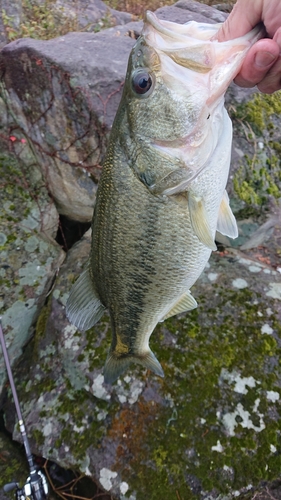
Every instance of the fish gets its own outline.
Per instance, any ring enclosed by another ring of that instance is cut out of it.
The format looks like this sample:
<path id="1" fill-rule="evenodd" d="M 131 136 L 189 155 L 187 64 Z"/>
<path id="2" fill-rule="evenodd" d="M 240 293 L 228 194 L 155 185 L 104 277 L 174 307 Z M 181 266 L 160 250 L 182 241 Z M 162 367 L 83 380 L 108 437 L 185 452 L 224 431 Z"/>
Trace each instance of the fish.
<path id="1" fill-rule="evenodd" d="M 225 42 L 216 41 L 215 36 L 221 25 L 190 22 L 182 24 L 161 20 L 149 10 L 145 16 L 143 30 L 130 54 L 122 97 L 112 128 L 99 183 L 92 224 L 92 237 L 90 257 L 86 267 L 72 288 L 66 306 L 66 316 L 82 332 L 96 324 L 107 309 L 110 316 L 112 331 L 112 341 L 104 369 L 104 381 L 111 384 L 135 361 L 162 378 L 164 373 L 161 365 L 149 346 L 149 339 L 157 324 L 172 316 L 197 308 L 197 303 L 190 290 L 204 269 L 212 251 L 216 251 L 215 236 L 216 231 L 235 239 L 238 234 L 236 221 L 230 207 L 226 187 L 230 163 L 232 135 L 232 124 L 223 103 L 225 91 L 238 72 L 249 49 L 262 35 L 260 25 L 240 38 Z"/>

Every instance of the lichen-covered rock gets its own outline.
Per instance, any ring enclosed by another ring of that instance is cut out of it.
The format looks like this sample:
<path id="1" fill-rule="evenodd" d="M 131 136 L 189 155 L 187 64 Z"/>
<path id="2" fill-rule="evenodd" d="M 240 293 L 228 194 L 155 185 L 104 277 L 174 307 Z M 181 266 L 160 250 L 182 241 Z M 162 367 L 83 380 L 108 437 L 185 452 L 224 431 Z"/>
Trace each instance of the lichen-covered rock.
<path id="1" fill-rule="evenodd" d="M 26 141 L 26 155 L 23 159 L 28 166 L 37 163 L 40 167 L 45 182 L 57 205 L 59 212 L 73 219 L 83 222 L 91 220 L 96 191 L 96 184 L 93 179 L 99 179 L 101 157 L 105 150 L 106 134 L 116 111 L 125 74 L 128 54 L 135 40 L 126 35 L 127 31 L 121 27 L 122 33 L 113 29 L 103 33 L 72 33 L 56 40 L 44 41 L 22 39 L 11 43 L 2 50 L 0 57 L 4 75 L 0 90 L 2 114 L 1 125 L 2 148 L 7 149 L 10 127 L 17 128 L 13 134 L 16 139 L 13 144 L 14 154 L 18 154 L 17 146 L 23 137 Z"/>
<path id="2" fill-rule="evenodd" d="M 3 486 L 8 483 L 15 481 L 19 483 L 21 487 L 24 485 L 29 474 L 28 466 L 26 458 L 22 450 L 20 450 L 18 444 L 12 443 L 8 436 L 2 432 L 0 432 L 0 448 L 1 452 L 0 467 L 0 500 L 8 500 L 11 498 L 9 494 L 5 494 L 3 491 Z"/>
<path id="3" fill-rule="evenodd" d="M 179 498 L 233 498 L 240 493 L 258 485 L 260 480 L 271 480 L 278 476 L 280 469 L 280 429 L 281 375 L 279 362 L 281 341 L 281 274 L 262 262 L 248 258 L 237 250 L 213 254 L 210 263 L 192 291 L 199 304 L 198 309 L 167 320 L 157 327 L 151 339 L 152 347 L 162 364 L 165 374 L 164 381 L 138 367 L 132 367 L 113 387 L 104 385 L 102 371 L 110 341 L 110 327 L 107 315 L 92 329 L 82 334 L 66 321 L 64 308 L 71 285 L 83 268 L 88 257 L 90 246 L 88 234 L 70 252 L 60 271 L 53 293 L 38 320 L 35 339 L 26 350 L 27 361 L 23 362 L 17 374 L 27 426 L 34 451 L 57 462 L 64 467 L 75 467 L 95 478 L 105 490 L 118 498 L 154 499 L 171 498 L 176 490 Z M 32 367 L 29 362 L 31 351 L 33 355 Z"/>
<path id="4" fill-rule="evenodd" d="M 42 183 L 42 177 L 37 169 L 29 170 L 18 164 L 11 157 L 0 157 L 1 171 L 0 240 L 0 307 L 7 346 L 8 346 L 11 364 L 21 355 L 23 347 L 32 335 L 32 327 L 45 301 L 46 295 L 57 271 L 64 258 L 64 253 L 54 240 L 58 227 L 58 214 L 54 205 Z M 3 384 L 6 378 L 6 370 L 2 356 L 0 356 L 0 393 L 2 392 Z"/>

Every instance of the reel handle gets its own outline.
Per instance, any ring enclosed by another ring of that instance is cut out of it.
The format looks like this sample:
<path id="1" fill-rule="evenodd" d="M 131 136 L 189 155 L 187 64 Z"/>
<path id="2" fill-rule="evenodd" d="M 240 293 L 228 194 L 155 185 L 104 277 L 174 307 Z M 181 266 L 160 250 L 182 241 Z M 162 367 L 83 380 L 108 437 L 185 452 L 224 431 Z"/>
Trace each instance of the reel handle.
<path id="1" fill-rule="evenodd" d="M 13 489 L 18 488 L 19 488 L 19 484 L 16 482 L 12 482 L 10 483 L 6 483 L 8 484 L 4 485 L 3 490 L 5 493 L 11 492 Z"/>

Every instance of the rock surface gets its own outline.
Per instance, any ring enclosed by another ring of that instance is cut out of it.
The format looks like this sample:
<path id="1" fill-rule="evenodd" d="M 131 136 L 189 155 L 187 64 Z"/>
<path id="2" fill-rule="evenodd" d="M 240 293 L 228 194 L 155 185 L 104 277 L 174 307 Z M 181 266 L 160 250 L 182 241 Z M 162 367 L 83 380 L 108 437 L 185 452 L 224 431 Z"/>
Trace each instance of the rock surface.
<path id="1" fill-rule="evenodd" d="M 180 498 L 202 498 L 217 499 L 222 492 L 225 498 L 232 498 L 264 480 L 276 479 L 280 470 L 280 430 L 279 426 L 281 393 L 280 364 L 281 275 L 270 267 L 236 250 L 213 254 L 209 265 L 193 289 L 193 293 L 200 306 L 197 310 L 168 320 L 158 326 L 151 339 L 152 347 L 165 370 L 165 380 L 160 379 L 135 366 L 112 387 L 104 385 L 102 371 L 110 341 L 109 318 L 105 315 L 96 327 L 82 334 L 66 321 L 64 308 L 71 284 L 84 266 L 89 253 L 90 242 L 87 234 L 69 253 L 60 271 L 53 293 L 38 319 L 36 337 L 25 353 L 29 360 L 32 352 L 33 362 L 29 369 L 24 361 L 19 369 L 17 377 L 33 449 L 67 467 L 76 467 L 95 478 L 103 488 L 117 498 L 170 498 L 176 490 Z"/>
<path id="2" fill-rule="evenodd" d="M 0 306 L 2 321 L 11 364 L 22 354 L 22 349 L 31 337 L 34 326 L 56 273 L 64 259 L 64 252 L 54 240 L 58 227 L 58 214 L 53 202 L 49 197 L 46 189 L 42 184 L 42 177 L 36 168 L 28 171 L 22 165 L 16 164 L 12 158 L 1 157 L 1 181 L 0 230 Z M 0 360 L 0 395 L 3 388 L 3 384 L 6 379 L 6 369 L 1 355 Z"/>
<path id="3" fill-rule="evenodd" d="M 114 25 L 122 25 L 132 21 L 134 17 L 130 14 L 125 12 L 121 12 L 108 7 L 103 1 L 99 0 L 57 0 L 52 7 L 64 16 L 77 19 L 78 28 L 87 31 L 98 31 L 102 28 Z"/>

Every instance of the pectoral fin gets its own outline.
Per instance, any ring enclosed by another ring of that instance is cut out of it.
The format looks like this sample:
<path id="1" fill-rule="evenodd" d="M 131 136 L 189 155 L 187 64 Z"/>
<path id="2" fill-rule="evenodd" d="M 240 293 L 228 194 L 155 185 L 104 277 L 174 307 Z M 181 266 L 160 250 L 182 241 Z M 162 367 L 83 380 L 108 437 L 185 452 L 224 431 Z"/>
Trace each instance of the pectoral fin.
<path id="1" fill-rule="evenodd" d="M 229 205 L 229 198 L 227 192 L 225 191 L 222 199 L 219 211 L 217 226 L 217 231 L 224 235 L 225 235 L 231 238 L 236 238 L 238 235 L 238 230 L 236 220 Z"/>
<path id="2" fill-rule="evenodd" d="M 88 267 L 80 276 L 73 286 L 66 304 L 66 314 L 69 321 L 75 325 L 79 330 L 84 331 L 92 327 L 100 319 L 104 312 L 105 308 L 100 301 L 94 288 Z"/>
<path id="3" fill-rule="evenodd" d="M 183 295 L 180 299 L 173 307 L 163 318 L 163 320 L 164 320 L 174 315 L 194 309 L 197 307 L 197 303 L 193 296 L 191 294 L 189 290 L 188 292 Z"/>
<path id="4" fill-rule="evenodd" d="M 196 235 L 201 242 L 205 245 L 212 250 L 216 250 L 217 248 L 214 242 L 210 226 L 208 219 L 208 215 L 206 210 L 204 201 L 201 197 L 197 197 L 193 194 L 189 192 L 188 195 L 188 203 L 191 221 L 193 229 Z"/>
<path id="5" fill-rule="evenodd" d="M 166 175 L 155 182 L 150 177 L 148 173 L 143 173 L 139 174 L 139 178 L 153 194 L 158 195 L 163 195 L 170 196 L 176 194 L 181 193 L 186 190 L 191 181 L 195 176 L 194 172 L 192 170 L 185 168 L 180 168 L 170 172 Z"/>

